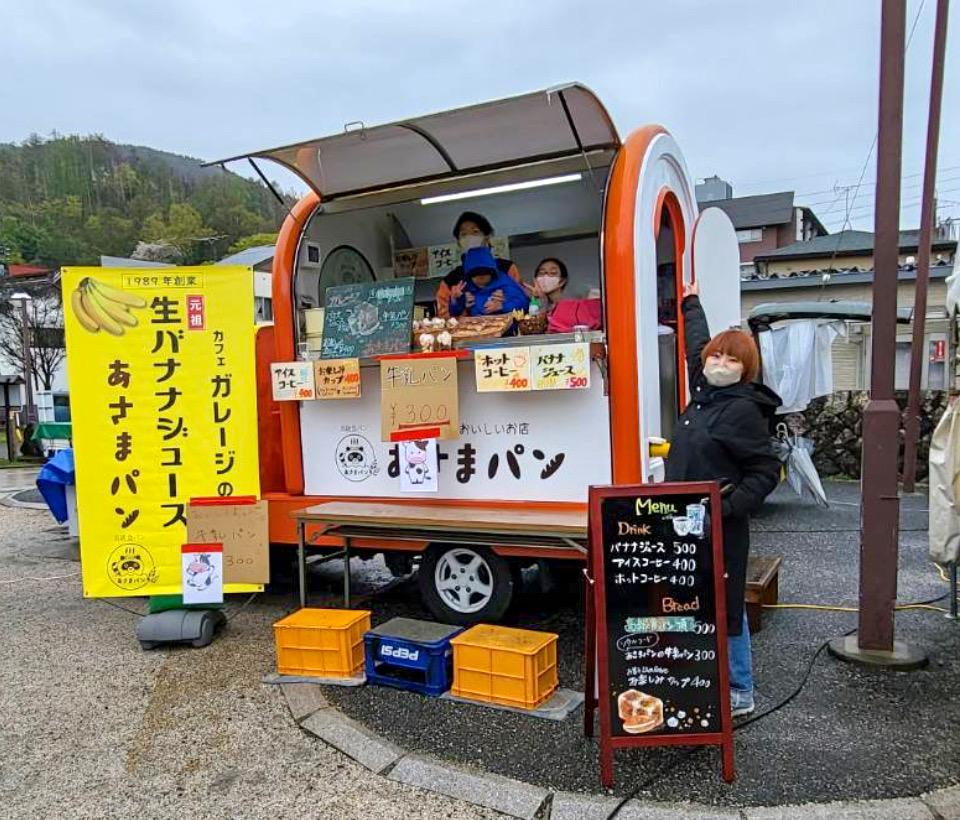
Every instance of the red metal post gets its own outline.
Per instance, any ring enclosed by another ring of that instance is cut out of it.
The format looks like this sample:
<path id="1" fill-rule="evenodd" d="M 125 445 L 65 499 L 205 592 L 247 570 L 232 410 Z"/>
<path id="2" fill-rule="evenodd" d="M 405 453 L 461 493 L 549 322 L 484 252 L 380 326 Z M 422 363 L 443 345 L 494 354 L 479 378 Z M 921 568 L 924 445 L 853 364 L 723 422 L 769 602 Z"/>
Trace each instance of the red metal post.
<path id="1" fill-rule="evenodd" d="M 934 38 L 922 202 L 921 220 L 916 278 L 908 404 L 904 420 L 904 457 L 903 488 L 905 492 L 913 492 L 915 487 L 919 430 L 919 397 L 924 345 L 932 229 L 935 218 L 935 181 L 937 165 L 949 0 L 938 0 Z"/>
<path id="2" fill-rule="evenodd" d="M 872 331 L 871 394 L 863 415 L 862 509 L 860 563 L 860 603 L 858 641 L 859 649 L 893 651 L 894 638 L 894 610 L 897 586 L 899 505 L 897 464 L 900 414 L 894 395 L 902 124 L 904 76 L 905 2 L 901 0 L 882 0 L 880 73 Z"/>

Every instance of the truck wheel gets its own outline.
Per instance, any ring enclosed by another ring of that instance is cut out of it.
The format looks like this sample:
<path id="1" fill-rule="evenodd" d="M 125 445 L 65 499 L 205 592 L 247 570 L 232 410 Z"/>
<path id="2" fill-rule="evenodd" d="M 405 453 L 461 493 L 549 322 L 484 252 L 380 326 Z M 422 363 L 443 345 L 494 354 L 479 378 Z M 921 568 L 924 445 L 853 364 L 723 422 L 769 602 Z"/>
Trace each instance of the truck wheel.
<path id="1" fill-rule="evenodd" d="M 429 547 L 423 556 L 419 571 L 418 582 L 423 602 L 438 620 L 449 624 L 462 625 L 499 620 L 507 610 L 514 594 L 514 580 L 510 565 L 506 560 L 485 547 L 435 544 Z"/>

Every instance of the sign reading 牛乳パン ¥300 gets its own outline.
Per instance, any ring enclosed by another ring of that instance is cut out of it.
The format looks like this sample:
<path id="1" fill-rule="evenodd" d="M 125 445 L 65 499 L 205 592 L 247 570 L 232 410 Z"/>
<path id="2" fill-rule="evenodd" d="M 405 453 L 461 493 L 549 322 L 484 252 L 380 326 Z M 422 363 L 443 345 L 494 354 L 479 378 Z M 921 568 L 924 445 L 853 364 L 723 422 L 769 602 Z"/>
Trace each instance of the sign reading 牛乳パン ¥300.
<path id="1" fill-rule="evenodd" d="M 259 495 L 254 350 L 253 276 L 247 267 L 220 266 L 148 269 L 65 268 L 62 275 L 70 397 L 77 476 L 78 509 L 84 596 L 99 597 L 175 594 L 181 593 L 181 546 L 186 540 L 186 519 L 190 497 Z M 261 589 L 251 584 L 227 584 L 226 593 Z"/>

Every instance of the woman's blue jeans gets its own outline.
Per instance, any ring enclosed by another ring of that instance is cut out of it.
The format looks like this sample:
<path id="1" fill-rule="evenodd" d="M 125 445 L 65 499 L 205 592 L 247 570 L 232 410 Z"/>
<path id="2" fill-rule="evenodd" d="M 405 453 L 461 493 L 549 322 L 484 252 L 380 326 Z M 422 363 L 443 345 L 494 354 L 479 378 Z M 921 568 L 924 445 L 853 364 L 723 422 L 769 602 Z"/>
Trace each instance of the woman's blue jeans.
<path id="1" fill-rule="evenodd" d="M 737 690 L 745 693 L 753 691 L 751 642 L 746 612 L 744 608 L 742 633 L 738 636 L 728 636 L 728 655 L 730 686 L 732 690 Z"/>

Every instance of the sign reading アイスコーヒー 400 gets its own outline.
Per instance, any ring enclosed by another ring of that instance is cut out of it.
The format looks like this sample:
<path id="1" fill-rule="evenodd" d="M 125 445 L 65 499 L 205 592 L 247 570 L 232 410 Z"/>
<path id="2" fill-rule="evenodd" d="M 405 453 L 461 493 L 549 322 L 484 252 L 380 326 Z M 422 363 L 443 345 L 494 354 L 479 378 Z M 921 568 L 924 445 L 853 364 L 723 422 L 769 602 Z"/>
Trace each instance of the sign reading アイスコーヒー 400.
<path id="1" fill-rule="evenodd" d="M 62 277 L 69 380 L 75 454 L 84 594 L 89 597 L 172 594 L 181 593 L 181 545 L 185 542 L 188 501 L 193 497 L 259 494 L 254 351 L 253 276 L 247 267 L 211 267 L 147 269 L 64 268 Z M 261 589 L 255 584 L 226 585 L 226 593 Z"/>

